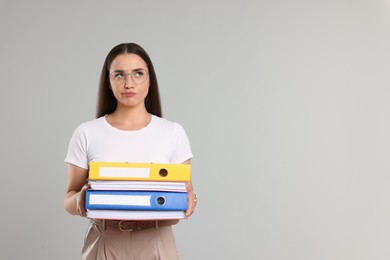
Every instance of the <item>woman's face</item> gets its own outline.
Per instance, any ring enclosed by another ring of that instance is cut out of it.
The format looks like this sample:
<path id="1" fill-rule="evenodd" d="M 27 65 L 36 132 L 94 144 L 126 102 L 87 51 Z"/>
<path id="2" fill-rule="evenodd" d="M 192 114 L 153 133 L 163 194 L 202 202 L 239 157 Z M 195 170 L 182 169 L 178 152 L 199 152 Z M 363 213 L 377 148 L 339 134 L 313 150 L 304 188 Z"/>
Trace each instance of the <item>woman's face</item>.
<path id="1" fill-rule="evenodd" d="M 118 106 L 132 107 L 145 106 L 144 101 L 148 93 L 150 82 L 147 65 L 141 57 L 135 54 L 128 53 L 122 54 L 115 57 L 111 64 L 109 71 L 110 75 L 110 82 L 112 91 L 118 102 Z"/>

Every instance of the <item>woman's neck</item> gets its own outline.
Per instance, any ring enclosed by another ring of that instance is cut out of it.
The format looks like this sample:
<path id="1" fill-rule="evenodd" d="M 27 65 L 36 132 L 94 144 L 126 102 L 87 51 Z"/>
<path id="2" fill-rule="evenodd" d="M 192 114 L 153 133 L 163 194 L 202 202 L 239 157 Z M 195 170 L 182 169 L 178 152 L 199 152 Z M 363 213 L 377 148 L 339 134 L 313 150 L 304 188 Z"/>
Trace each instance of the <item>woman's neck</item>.
<path id="1" fill-rule="evenodd" d="M 118 107 L 114 112 L 106 116 L 106 121 L 114 127 L 121 130 L 138 130 L 146 127 L 150 123 L 152 116 L 144 107 L 136 109 L 134 108 L 124 108 Z"/>

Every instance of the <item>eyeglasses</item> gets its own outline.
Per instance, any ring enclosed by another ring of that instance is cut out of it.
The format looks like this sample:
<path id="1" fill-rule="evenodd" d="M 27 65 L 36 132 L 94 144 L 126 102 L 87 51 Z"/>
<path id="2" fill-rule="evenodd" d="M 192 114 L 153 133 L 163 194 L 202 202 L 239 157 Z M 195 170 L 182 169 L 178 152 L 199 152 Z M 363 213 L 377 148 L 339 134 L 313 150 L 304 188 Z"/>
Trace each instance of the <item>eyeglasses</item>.
<path id="1" fill-rule="evenodd" d="M 123 71 L 115 71 L 110 73 L 110 78 L 112 82 L 118 85 L 125 83 L 126 79 L 126 76 L 130 76 L 134 84 L 141 84 L 145 82 L 146 81 L 148 77 L 148 73 L 146 70 L 142 69 L 138 69 L 136 70 L 135 70 L 130 73 L 126 73 Z"/>

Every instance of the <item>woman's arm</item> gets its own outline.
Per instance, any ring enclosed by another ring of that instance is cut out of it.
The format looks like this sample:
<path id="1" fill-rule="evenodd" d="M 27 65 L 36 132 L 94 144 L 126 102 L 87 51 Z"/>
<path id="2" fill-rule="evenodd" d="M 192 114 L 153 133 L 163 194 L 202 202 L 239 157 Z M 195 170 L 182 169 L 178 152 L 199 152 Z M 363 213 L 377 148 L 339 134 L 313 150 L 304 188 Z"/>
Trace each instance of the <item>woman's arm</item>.
<path id="1" fill-rule="evenodd" d="M 73 215 L 79 215 L 84 217 L 86 216 L 85 201 L 85 195 L 86 191 L 89 187 L 87 182 L 88 174 L 88 170 L 79 167 L 69 163 L 68 166 L 68 179 L 66 193 L 64 201 L 64 207 L 66 211 Z"/>
<path id="2" fill-rule="evenodd" d="M 188 193 L 188 208 L 185 214 L 186 214 L 186 218 L 190 217 L 193 213 L 195 209 L 196 205 L 196 197 L 195 193 L 193 189 L 192 181 L 188 181 L 190 182 L 186 182 L 186 189 Z M 191 159 L 184 161 L 183 164 L 191 164 Z"/>

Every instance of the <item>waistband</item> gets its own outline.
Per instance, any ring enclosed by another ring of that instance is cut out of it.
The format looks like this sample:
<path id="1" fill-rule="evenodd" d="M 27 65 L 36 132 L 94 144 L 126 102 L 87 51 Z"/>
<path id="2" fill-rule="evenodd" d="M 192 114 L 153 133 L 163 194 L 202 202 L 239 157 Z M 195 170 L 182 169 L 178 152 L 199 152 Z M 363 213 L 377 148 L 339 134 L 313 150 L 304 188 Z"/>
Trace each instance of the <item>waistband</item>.
<path id="1" fill-rule="evenodd" d="M 138 231 L 147 229 L 152 228 L 157 228 L 174 225 L 179 221 L 175 220 L 157 220 L 139 221 L 117 220 L 113 220 L 95 219 L 91 219 L 92 223 L 101 227 L 105 230 L 106 229 L 118 229 L 121 231 Z"/>

